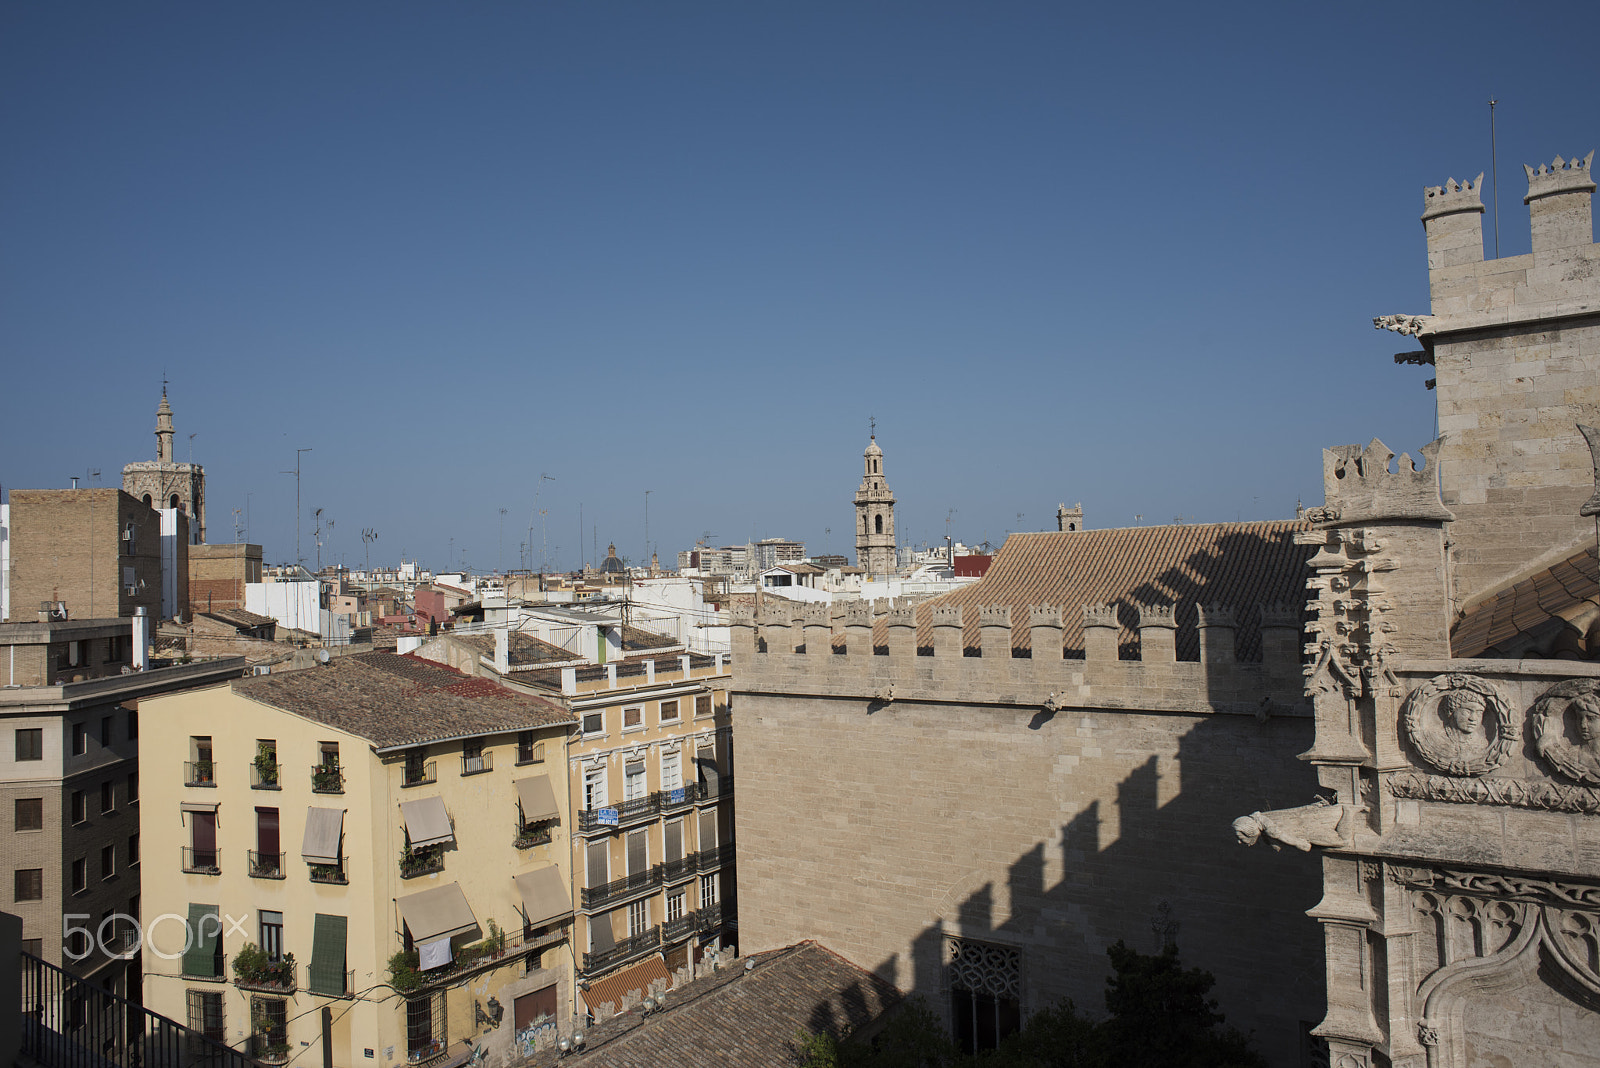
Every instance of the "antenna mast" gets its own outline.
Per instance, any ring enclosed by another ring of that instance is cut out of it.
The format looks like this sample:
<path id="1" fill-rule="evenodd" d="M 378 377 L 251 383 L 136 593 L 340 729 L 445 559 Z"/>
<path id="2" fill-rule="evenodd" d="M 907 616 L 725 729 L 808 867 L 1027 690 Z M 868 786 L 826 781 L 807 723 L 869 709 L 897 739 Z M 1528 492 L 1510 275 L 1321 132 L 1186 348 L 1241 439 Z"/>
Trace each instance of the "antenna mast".
<path id="1" fill-rule="evenodd" d="M 1492 99 L 1488 102 L 1491 122 L 1491 170 L 1495 258 L 1499 259 L 1498 197 L 1495 113 L 1496 99 Z"/>

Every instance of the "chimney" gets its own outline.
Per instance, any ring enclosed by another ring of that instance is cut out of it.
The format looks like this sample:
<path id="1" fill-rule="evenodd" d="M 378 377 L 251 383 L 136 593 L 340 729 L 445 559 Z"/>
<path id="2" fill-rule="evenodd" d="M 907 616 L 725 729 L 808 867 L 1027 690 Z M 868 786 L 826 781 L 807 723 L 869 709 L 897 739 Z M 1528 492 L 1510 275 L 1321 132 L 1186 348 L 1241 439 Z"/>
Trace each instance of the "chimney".
<path id="1" fill-rule="evenodd" d="M 149 669 L 149 655 L 150 633 L 148 610 L 145 606 L 139 606 L 134 609 L 132 620 L 132 629 L 134 670 L 143 671 Z"/>
<path id="2" fill-rule="evenodd" d="M 507 628 L 496 628 L 495 633 L 495 668 L 498 674 L 503 676 L 509 672 L 509 633 Z"/>
<path id="3" fill-rule="evenodd" d="M 1593 244 L 1592 195 L 1597 186 L 1592 176 L 1591 165 L 1595 152 L 1584 159 L 1565 161 L 1558 155 L 1550 165 L 1540 165 L 1538 169 L 1524 165 L 1530 189 L 1523 201 L 1529 206 L 1532 231 L 1532 249 L 1535 254 Z"/>

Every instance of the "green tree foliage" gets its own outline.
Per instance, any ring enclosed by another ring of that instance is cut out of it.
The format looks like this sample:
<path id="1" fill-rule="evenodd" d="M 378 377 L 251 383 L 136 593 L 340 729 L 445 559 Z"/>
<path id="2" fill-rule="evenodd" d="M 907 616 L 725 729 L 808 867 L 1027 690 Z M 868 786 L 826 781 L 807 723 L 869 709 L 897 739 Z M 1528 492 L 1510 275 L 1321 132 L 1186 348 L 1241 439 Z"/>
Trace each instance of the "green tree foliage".
<path id="1" fill-rule="evenodd" d="M 1098 1022 L 1079 1012 L 1070 1000 L 1032 1015 L 1024 1029 L 1008 1037 L 999 1048 L 972 1056 L 962 1056 L 925 1002 L 912 997 L 872 1041 L 839 1041 L 827 1034 L 801 1036 L 802 1068 L 1124 1068 L 1135 1064 L 1147 1068 L 1265 1068 L 1267 1062 L 1250 1048 L 1248 1037 L 1226 1026 L 1214 1000 L 1207 997 L 1216 980 L 1207 971 L 1182 968 L 1175 946 L 1154 955 L 1140 954 L 1119 941 L 1107 950 L 1113 970 L 1105 995 L 1108 1018 Z"/>

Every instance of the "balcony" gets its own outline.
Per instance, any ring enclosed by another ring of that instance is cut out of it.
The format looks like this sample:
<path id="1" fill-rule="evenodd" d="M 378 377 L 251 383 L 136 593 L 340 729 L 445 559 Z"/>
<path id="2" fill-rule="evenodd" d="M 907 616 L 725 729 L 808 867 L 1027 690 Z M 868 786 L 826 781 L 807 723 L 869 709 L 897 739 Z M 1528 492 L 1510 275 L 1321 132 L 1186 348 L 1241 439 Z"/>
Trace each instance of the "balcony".
<path id="1" fill-rule="evenodd" d="M 407 788 L 431 784 L 437 782 L 436 761 L 429 761 L 419 764 L 408 764 L 403 768 L 401 787 Z"/>
<path id="2" fill-rule="evenodd" d="M 734 846 L 732 842 L 692 854 L 690 858 L 693 862 L 697 871 L 706 872 L 714 870 L 733 861 L 734 857 Z"/>
<path id="3" fill-rule="evenodd" d="M 671 882 L 694 875 L 697 871 L 695 853 L 688 856 L 664 862 L 661 866 L 664 882 Z"/>
<path id="4" fill-rule="evenodd" d="M 713 801 L 723 797 L 732 796 L 734 784 L 732 775 L 720 776 L 717 781 L 702 781 L 696 784 L 700 790 L 700 800 Z"/>
<path id="5" fill-rule="evenodd" d="M 338 764 L 320 764 L 314 766 L 311 773 L 312 792 L 324 794 L 344 794 L 344 777 L 343 770 Z"/>
<path id="6" fill-rule="evenodd" d="M 316 989 L 311 982 L 311 966 L 308 962 L 305 966 L 305 984 L 300 988 L 311 993 L 323 996 L 346 998 L 353 997 L 355 992 L 354 979 L 354 969 L 344 972 L 341 979 L 342 989 L 337 992 Z"/>
<path id="7" fill-rule="evenodd" d="M 205 848 L 181 847 L 182 870 L 190 874 L 220 875 L 220 849 L 215 847 Z"/>
<path id="8" fill-rule="evenodd" d="M 722 926 L 723 920 L 722 907 L 720 903 L 713 903 L 712 905 L 702 908 L 694 914 L 697 928 L 701 931 L 708 931 Z"/>
<path id="9" fill-rule="evenodd" d="M 553 836 L 554 821 L 550 821 L 545 823 L 530 825 L 524 828 L 521 833 L 514 838 L 513 844 L 515 849 L 526 849 L 550 843 Z"/>
<path id="10" fill-rule="evenodd" d="M 179 963 L 184 981 L 197 981 L 219 983 L 227 983 L 227 957 L 219 952 L 210 958 L 213 970 L 211 973 L 191 973 L 186 970 L 191 964 L 186 953 Z"/>
<path id="11" fill-rule="evenodd" d="M 580 889 L 581 907 L 587 910 L 605 907 L 624 899 L 660 886 L 662 882 L 662 865 L 656 865 L 643 872 L 632 874 L 597 887 Z"/>
<path id="12" fill-rule="evenodd" d="M 617 805 L 579 811 L 579 828 L 581 833 L 602 832 L 620 826 L 625 826 L 653 818 L 660 813 L 660 794 L 652 794 L 626 801 Z M 610 819 L 611 813 L 615 815 L 614 821 Z M 601 813 L 608 814 L 604 819 Z"/>
<path id="13" fill-rule="evenodd" d="M 696 913 L 690 912 L 675 919 L 669 920 L 661 926 L 661 937 L 663 944 L 679 941 L 700 930 L 696 918 Z"/>
<path id="14" fill-rule="evenodd" d="M 620 941 L 610 949 L 595 953 L 584 953 L 583 958 L 583 973 L 590 974 L 627 961 L 656 949 L 661 943 L 661 927 L 653 927 L 642 933 Z"/>
<path id="15" fill-rule="evenodd" d="M 210 760 L 186 761 L 183 766 L 184 772 L 184 786 L 189 787 L 215 788 L 216 784 L 214 780 L 214 762 Z"/>
<path id="16" fill-rule="evenodd" d="M 493 771 L 493 752 L 489 751 L 471 755 L 464 753 L 461 759 L 461 776 L 467 776 Z"/>
<path id="17" fill-rule="evenodd" d="M 671 813 L 704 799 L 705 795 L 704 785 L 700 783 L 690 783 L 677 790 L 668 790 L 659 792 L 656 796 L 660 799 L 660 812 L 665 813 Z"/>
<path id="18" fill-rule="evenodd" d="M 281 790 L 281 764 L 265 762 L 258 759 L 250 765 L 250 788 L 254 790 Z"/>
<path id="19" fill-rule="evenodd" d="M 292 953 L 279 960 L 267 960 L 261 951 L 252 946 L 247 946 L 235 959 L 233 982 L 238 989 L 273 994 L 292 994 L 296 989 L 296 966 Z M 254 955 L 247 968 L 241 969 L 239 961 L 247 959 L 247 952 Z"/>
<path id="20" fill-rule="evenodd" d="M 444 857 L 442 848 L 426 847 L 414 850 L 409 849 L 401 853 L 399 864 L 399 874 L 402 879 L 408 879 L 443 871 L 445 866 Z"/>
<path id="21" fill-rule="evenodd" d="M 249 876 L 253 878 L 281 880 L 285 878 L 284 853 L 264 853 L 254 850 L 248 850 Z"/>
<path id="22" fill-rule="evenodd" d="M 327 884 L 348 885 L 348 878 L 341 861 L 339 865 L 327 865 L 311 864 L 309 872 L 310 882 Z"/>

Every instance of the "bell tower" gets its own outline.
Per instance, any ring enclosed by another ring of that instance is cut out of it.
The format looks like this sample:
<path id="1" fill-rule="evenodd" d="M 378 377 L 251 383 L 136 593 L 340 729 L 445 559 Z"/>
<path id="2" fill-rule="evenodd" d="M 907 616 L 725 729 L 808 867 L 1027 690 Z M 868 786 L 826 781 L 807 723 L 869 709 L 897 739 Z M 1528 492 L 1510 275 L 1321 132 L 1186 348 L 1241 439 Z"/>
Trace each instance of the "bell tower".
<path id="1" fill-rule="evenodd" d="M 206 539 L 206 515 L 203 465 L 177 461 L 174 454 L 175 431 L 172 410 L 164 384 L 156 415 L 157 457 L 155 461 L 137 461 L 123 467 L 123 490 L 155 509 L 177 509 L 188 516 L 190 536 L 192 544 L 204 544 Z"/>
<path id="2" fill-rule="evenodd" d="M 855 496 L 857 564 L 873 578 L 891 574 L 896 568 L 896 545 L 894 527 L 894 497 L 884 480 L 882 465 L 883 452 L 876 442 L 874 424 L 872 437 L 864 453 L 864 478 Z"/>

